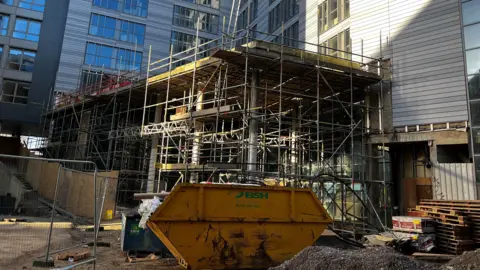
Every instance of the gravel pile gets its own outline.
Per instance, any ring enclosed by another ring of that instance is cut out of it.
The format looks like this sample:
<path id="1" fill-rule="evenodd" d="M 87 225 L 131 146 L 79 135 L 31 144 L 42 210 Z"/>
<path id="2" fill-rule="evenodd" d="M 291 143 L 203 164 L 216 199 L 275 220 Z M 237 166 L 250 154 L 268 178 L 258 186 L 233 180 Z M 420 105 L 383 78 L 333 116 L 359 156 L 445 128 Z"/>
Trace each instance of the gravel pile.
<path id="1" fill-rule="evenodd" d="M 432 270 L 437 269 L 428 263 L 415 260 L 397 252 L 389 247 L 376 247 L 352 250 L 344 250 L 321 246 L 307 247 L 290 260 L 285 262 L 281 265 L 270 269 L 271 270 L 327 270 L 335 269 L 348 270 L 367 269 L 390 270 L 405 270 L 409 269 L 422 270 Z"/>
<path id="2" fill-rule="evenodd" d="M 465 252 L 461 255 L 454 258 L 449 262 L 442 267 L 442 269 L 449 270 L 469 270 L 480 269 L 480 249 L 477 249 L 477 250 Z"/>

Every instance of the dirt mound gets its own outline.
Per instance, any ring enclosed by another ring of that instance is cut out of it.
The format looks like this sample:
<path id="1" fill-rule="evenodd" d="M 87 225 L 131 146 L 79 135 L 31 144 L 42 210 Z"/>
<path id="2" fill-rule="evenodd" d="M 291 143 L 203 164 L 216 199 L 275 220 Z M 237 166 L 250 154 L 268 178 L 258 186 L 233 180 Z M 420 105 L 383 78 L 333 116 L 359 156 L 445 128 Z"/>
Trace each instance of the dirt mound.
<path id="1" fill-rule="evenodd" d="M 477 250 L 465 252 L 461 255 L 454 258 L 449 262 L 442 267 L 442 269 L 449 270 L 471 270 L 480 269 L 480 249 L 477 249 Z"/>
<path id="2" fill-rule="evenodd" d="M 281 265 L 269 270 L 329 270 L 334 269 L 351 270 L 364 269 L 403 270 L 418 269 L 431 270 L 436 269 L 432 265 L 412 259 L 387 247 L 379 247 L 351 250 L 344 250 L 321 246 L 307 247 L 290 260 L 285 262 Z"/>

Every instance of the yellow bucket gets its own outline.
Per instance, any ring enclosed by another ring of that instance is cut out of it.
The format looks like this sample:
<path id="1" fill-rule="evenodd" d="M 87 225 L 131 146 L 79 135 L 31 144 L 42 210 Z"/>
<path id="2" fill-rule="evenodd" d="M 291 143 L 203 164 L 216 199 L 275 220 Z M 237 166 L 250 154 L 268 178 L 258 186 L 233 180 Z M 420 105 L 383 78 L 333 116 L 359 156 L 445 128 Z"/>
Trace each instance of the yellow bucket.
<path id="1" fill-rule="evenodd" d="M 113 218 L 113 210 L 107 210 L 105 211 L 104 220 L 112 220 Z"/>

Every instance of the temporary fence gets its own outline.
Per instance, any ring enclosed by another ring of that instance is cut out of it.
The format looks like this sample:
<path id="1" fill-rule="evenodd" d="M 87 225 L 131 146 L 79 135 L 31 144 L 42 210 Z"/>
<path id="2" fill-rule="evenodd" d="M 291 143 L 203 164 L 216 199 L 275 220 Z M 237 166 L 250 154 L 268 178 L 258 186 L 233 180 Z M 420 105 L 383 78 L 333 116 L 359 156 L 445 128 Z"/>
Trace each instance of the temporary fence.
<path id="1" fill-rule="evenodd" d="M 0 239 L 0 268 L 7 269 L 32 265 L 40 267 L 71 268 L 82 264 L 91 263 L 95 264 L 97 257 L 97 241 L 100 216 L 105 209 L 114 207 L 116 184 L 116 177 L 115 172 L 106 172 L 98 173 L 96 164 L 90 161 L 55 159 L 50 159 L 32 156 L 0 155 Z M 62 261 L 59 255 L 74 251 L 86 254 L 81 260 L 77 259 Z"/>

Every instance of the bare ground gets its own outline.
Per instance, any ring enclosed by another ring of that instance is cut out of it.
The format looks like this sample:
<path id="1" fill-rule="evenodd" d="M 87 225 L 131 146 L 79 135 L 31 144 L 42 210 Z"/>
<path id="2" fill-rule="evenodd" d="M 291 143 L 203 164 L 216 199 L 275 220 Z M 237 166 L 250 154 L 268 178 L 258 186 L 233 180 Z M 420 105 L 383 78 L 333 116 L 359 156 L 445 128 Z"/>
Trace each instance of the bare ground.
<path id="1" fill-rule="evenodd" d="M 0 269 L 45 269 L 32 266 L 34 260 L 39 260 L 38 258 L 45 255 L 46 251 L 49 227 L 34 227 L 19 223 L 8 225 L 0 225 L 0 265 Z M 113 269 L 117 270 L 126 269 L 182 269 L 181 267 L 163 266 L 164 265 L 171 265 L 172 259 L 134 263 L 129 263 L 125 262 L 125 254 L 121 251 L 120 236 L 120 231 L 106 231 L 100 232 L 98 241 L 110 243 L 111 247 L 97 247 L 97 256 L 96 269 Z M 91 241 L 93 234 L 82 231 L 78 229 L 62 228 L 55 228 L 52 237 L 52 250 L 57 250 L 70 247 Z M 72 264 L 66 261 L 55 260 L 55 267 L 60 267 Z M 86 264 L 75 269 L 94 269 L 92 264 Z"/>

